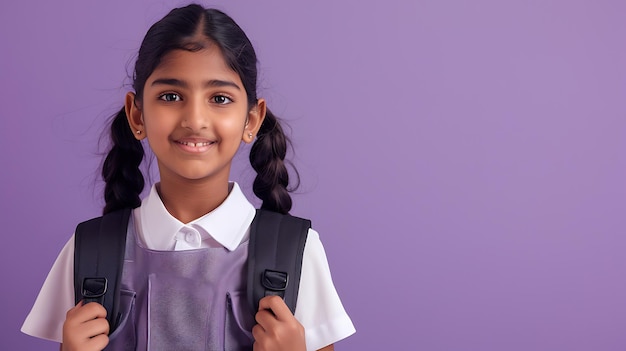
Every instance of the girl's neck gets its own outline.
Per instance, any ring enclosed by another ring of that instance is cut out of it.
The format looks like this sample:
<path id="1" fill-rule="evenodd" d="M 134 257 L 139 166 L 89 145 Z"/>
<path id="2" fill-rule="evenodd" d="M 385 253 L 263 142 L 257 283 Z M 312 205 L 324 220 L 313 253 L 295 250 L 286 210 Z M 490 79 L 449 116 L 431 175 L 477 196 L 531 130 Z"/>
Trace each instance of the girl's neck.
<path id="1" fill-rule="evenodd" d="M 162 201 L 169 213 L 183 223 L 188 223 L 212 211 L 224 202 L 229 193 L 229 185 L 227 180 L 223 181 L 208 181 L 200 182 L 176 180 L 162 180 L 157 186 L 157 190 Z"/>

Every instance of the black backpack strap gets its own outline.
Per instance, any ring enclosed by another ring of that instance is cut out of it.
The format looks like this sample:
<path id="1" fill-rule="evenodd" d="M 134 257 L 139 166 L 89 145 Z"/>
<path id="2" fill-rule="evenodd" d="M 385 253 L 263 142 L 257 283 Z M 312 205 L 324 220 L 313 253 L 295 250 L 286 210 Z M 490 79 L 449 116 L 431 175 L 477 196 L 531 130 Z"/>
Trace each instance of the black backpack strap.
<path id="1" fill-rule="evenodd" d="M 107 311 L 107 317 L 110 327 L 110 334 L 117 327 L 119 306 L 120 286 L 124 259 L 127 230 L 131 209 L 122 209 L 88 221 L 80 223 L 77 227 L 75 233 L 74 276 L 75 299 L 77 304 L 82 299 L 85 303 L 94 301 L 103 305 Z"/>
<path id="2" fill-rule="evenodd" d="M 249 305 L 255 314 L 258 310 L 259 300 L 265 296 L 272 295 L 281 296 L 294 314 L 297 300 L 304 249 L 311 221 L 296 217 L 265 210 L 258 210 L 251 226 L 248 253 L 248 284 L 247 291 Z"/>

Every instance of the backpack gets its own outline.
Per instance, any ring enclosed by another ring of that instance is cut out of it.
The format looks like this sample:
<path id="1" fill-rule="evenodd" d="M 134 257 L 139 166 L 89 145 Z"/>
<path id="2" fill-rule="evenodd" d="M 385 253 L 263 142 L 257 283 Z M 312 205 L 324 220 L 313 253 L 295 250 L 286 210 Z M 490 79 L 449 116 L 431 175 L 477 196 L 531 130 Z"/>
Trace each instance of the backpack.
<path id="1" fill-rule="evenodd" d="M 298 293 L 302 261 L 307 235 L 311 224 L 309 220 L 266 210 L 258 210 L 251 225 L 247 263 L 248 270 L 247 285 L 248 304 L 253 315 L 258 311 L 259 300 L 264 296 L 273 295 L 281 296 L 294 314 Z M 85 303 L 94 301 L 103 305 L 107 311 L 107 317 L 111 334 L 118 325 L 121 316 L 119 312 L 120 288 L 128 224 L 132 209 L 126 208 L 80 223 L 75 230 L 74 277 L 75 300 L 77 304 L 82 299 Z"/>

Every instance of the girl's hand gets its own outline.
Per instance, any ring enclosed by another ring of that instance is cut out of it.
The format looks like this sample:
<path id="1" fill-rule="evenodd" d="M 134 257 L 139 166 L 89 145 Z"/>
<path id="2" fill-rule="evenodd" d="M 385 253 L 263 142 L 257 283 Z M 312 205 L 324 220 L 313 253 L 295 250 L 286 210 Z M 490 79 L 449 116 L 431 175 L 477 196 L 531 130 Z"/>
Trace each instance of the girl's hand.
<path id="1" fill-rule="evenodd" d="M 305 335 L 304 328 L 295 318 L 283 300 L 278 296 L 266 296 L 259 301 L 259 310 L 255 317 L 258 324 L 253 327 L 252 333 L 255 340 L 253 348 L 254 351 L 306 351 Z"/>
<path id="2" fill-rule="evenodd" d="M 61 347 L 62 351 L 99 351 L 104 349 L 109 341 L 108 335 L 109 329 L 109 325 L 106 319 L 106 309 L 100 304 L 93 302 L 85 304 L 81 301 L 74 307 L 67 312 L 65 321 L 63 327 L 63 343 Z"/>

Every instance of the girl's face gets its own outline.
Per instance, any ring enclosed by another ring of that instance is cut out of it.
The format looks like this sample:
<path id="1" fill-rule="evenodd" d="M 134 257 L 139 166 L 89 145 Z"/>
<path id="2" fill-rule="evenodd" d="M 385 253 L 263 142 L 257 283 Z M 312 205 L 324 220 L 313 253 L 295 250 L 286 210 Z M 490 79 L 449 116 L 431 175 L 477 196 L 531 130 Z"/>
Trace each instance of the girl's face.
<path id="1" fill-rule="evenodd" d="M 256 134 L 265 114 L 265 104 L 262 99 L 249 111 L 246 92 L 237 73 L 231 70 L 224 60 L 220 49 L 215 44 L 209 44 L 206 48 L 196 52 L 181 50 L 175 50 L 165 55 L 160 64 L 147 79 L 141 103 L 134 104 L 134 94 L 128 93 L 126 100 L 126 108 L 130 125 L 137 139 L 147 138 L 150 146 L 158 161 L 161 180 L 199 180 L 214 179 L 221 181 L 228 182 L 231 162 L 242 141 L 251 142 Z M 135 132 L 141 130 L 140 135 Z"/>

